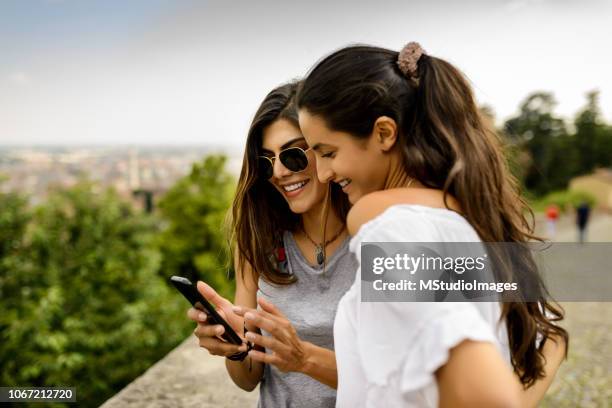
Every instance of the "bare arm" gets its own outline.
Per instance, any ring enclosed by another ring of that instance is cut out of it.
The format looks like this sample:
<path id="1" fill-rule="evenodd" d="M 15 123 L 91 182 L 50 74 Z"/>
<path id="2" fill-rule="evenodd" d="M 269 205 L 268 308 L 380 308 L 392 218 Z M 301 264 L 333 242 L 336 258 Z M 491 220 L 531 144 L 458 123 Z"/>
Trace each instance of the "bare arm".
<path id="1" fill-rule="evenodd" d="M 198 338 L 200 347 L 206 348 L 211 355 L 222 356 L 226 357 L 246 350 L 246 344 L 236 345 L 228 343 L 220 338 L 224 330 L 222 325 L 208 324 L 206 314 L 192 307 L 188 312 L 188 317 L 197 323 L 194 333 Z M 257 386 L 263 375 L 263 364 L 248 356 L 242 362 L 226 359 L 226 368 L 233 381 L 241 388 L 250 392 Z M 221 296 L 212 288 L 203 282 L 197 282 L 198 290 L 208 301 L 214 305 L 220 316 L 228 322 L 235 332 L 242 336 L 244 327 L 244 318 L 233 312 L 234 304 Z M 242 280 L 242 272 L 237 269 L 236 295 L 235 297 L 237 304 L 247 306 L 256 305 L 256 300 L 257 285 L 252 276 L 250 268 Z"/>
<path id="2" fill-rule="evenodd" d="M 337 389 L 338 378 L 336 361 L 335 356 L 335 352 L 326 348 L 320 347 L 308 342 L 304 342 L 307 358 L 305 363 L 301 372 L 334 389 Z"/>
<path id="3" fill-rule="evenodd" d="M 565 353 L 566 345 L 564 339 L 557 336 L 550 336 L 544 344 L 543 348 L 543 352 L 546 362 L 544 369 L 545 373 L 545 377 L 538 380 L 530 387 L 524 390 L 522 394 L 522 402 L 521 406 L 526 407 L 537 407 L 543 398 L 546 392 L 550 386 L 560 365 L 565 357 Z"/>
<path id="4" fill-rule="evenodd" d="M 443 408 L 448 407 L 458 408 L 467 407 L 521 407 L 521 385 L 495 347 L 490 343 L 465 340 L 451 350 L 448 362 L 436 371 L 436 377 L 440 395 L 439 406 Z"/>
<path id="5" fill-rule="evenodd" d="M 263 362 L 255 361 L 250 355 L 241 362 L 226 359 L 226 367 L 229 374 L 232 379 L 239 387 L 248 391 L 252 391 L 262 379 L 264 366 Z M 248 264 L 245 264 L 245 270 L 240 270 L 236 257 L 234 264 L 236 273 L 236 284 L 235 305 L 251 308 L 255 308 L 257 304 L 256 301 L 258 288 L 254 278 L 254 272 Z M 256 329 L 249 327 L 249 331 Z M 243 330 L 240 330 L 241 335 Z"/>

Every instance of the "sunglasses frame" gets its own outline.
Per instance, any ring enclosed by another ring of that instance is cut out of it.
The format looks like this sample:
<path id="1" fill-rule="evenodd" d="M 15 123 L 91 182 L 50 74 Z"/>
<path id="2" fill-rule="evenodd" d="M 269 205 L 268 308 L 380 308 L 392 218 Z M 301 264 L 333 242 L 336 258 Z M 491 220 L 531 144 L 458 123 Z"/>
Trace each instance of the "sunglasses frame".
<path id="1" fill-rule="evenodd" d="M 271 157 L 262 155 L 258 156 L 258 158 L 262 158 L 267 159 L 270 163 L 272 170 L 272 174 L 265 179 L 269 179 L 273 177 L 275 160 L 279 159 L 285 168 L 289 170 L 294 173 L 299 173 L 305 171 L 308 166 L 309 160 L 306 154 L 309 151 L 313 149 L 310 147 L 305 150 L 298 146 L 294 146 L 280 151 L 277 155 Z M 294 150 L 295 149 L 300 150 L 305 156 L 307 161 L 307 165 L 303 169 L 296 171 L 291 170 L 280 158 L 283 153 L 290 150 Z"/>

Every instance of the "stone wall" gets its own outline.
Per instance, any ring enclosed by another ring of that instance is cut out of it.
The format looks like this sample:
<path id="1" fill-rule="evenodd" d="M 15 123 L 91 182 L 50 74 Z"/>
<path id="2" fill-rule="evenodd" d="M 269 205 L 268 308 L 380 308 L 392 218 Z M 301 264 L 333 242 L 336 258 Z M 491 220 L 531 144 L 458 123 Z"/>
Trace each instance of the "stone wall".
<path id="1" fill-rule="evenodd" d="M 201 408 L 212 407 L 218 408 L 249 407 L 256 407 L 259 392 L 257 387 L 253 392 L 247 392 L 237 387 L 226 372 L 224 358 L 209 355 L 206 350 L 198 347 L 197 340 L 193 335 L 186 340 L 121 391 L 102 405 L 103 408 L 144 408 L 197 407 Z"/>

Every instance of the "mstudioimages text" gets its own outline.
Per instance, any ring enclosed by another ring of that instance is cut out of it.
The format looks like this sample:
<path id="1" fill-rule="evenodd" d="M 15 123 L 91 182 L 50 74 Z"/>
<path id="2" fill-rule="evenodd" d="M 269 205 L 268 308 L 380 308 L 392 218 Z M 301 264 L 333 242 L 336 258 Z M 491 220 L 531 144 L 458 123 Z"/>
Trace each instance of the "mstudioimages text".
<path id="1" fill-rule="evenodd" d="M 483 292 L 487 291 L 501 293 L 505 291 L 516 291 L 518 288 L 518 284 L 514 282 L 479 282 L 476 280 L 471 281 L 459 280 L 450 282 L 434 279 L 425 280 L 421 278 L 418 282 L 407 280 L 403 280 L 392 282 L 386 282 L 381 279 L 373 281 L 373 288 L 377 291 L 452 291 L 469 292 L 474 291 L 479 292 Z"/>

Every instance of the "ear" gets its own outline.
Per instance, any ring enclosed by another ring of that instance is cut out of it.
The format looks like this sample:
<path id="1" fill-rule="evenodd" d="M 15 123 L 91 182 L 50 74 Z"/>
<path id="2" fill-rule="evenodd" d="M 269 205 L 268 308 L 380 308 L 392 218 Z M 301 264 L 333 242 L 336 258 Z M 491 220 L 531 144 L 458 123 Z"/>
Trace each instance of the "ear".
<path id="1" fill-rule="evenodd" d="M 375 142 L 382 152 L 386 152 L 392 149 L 395 144 L 397 140 L 398 134 L 397 124 L 394 119 L 386 116 L 382 116 L 377 118 L 374 124 L 373 129 L 373 134 Z"/>

